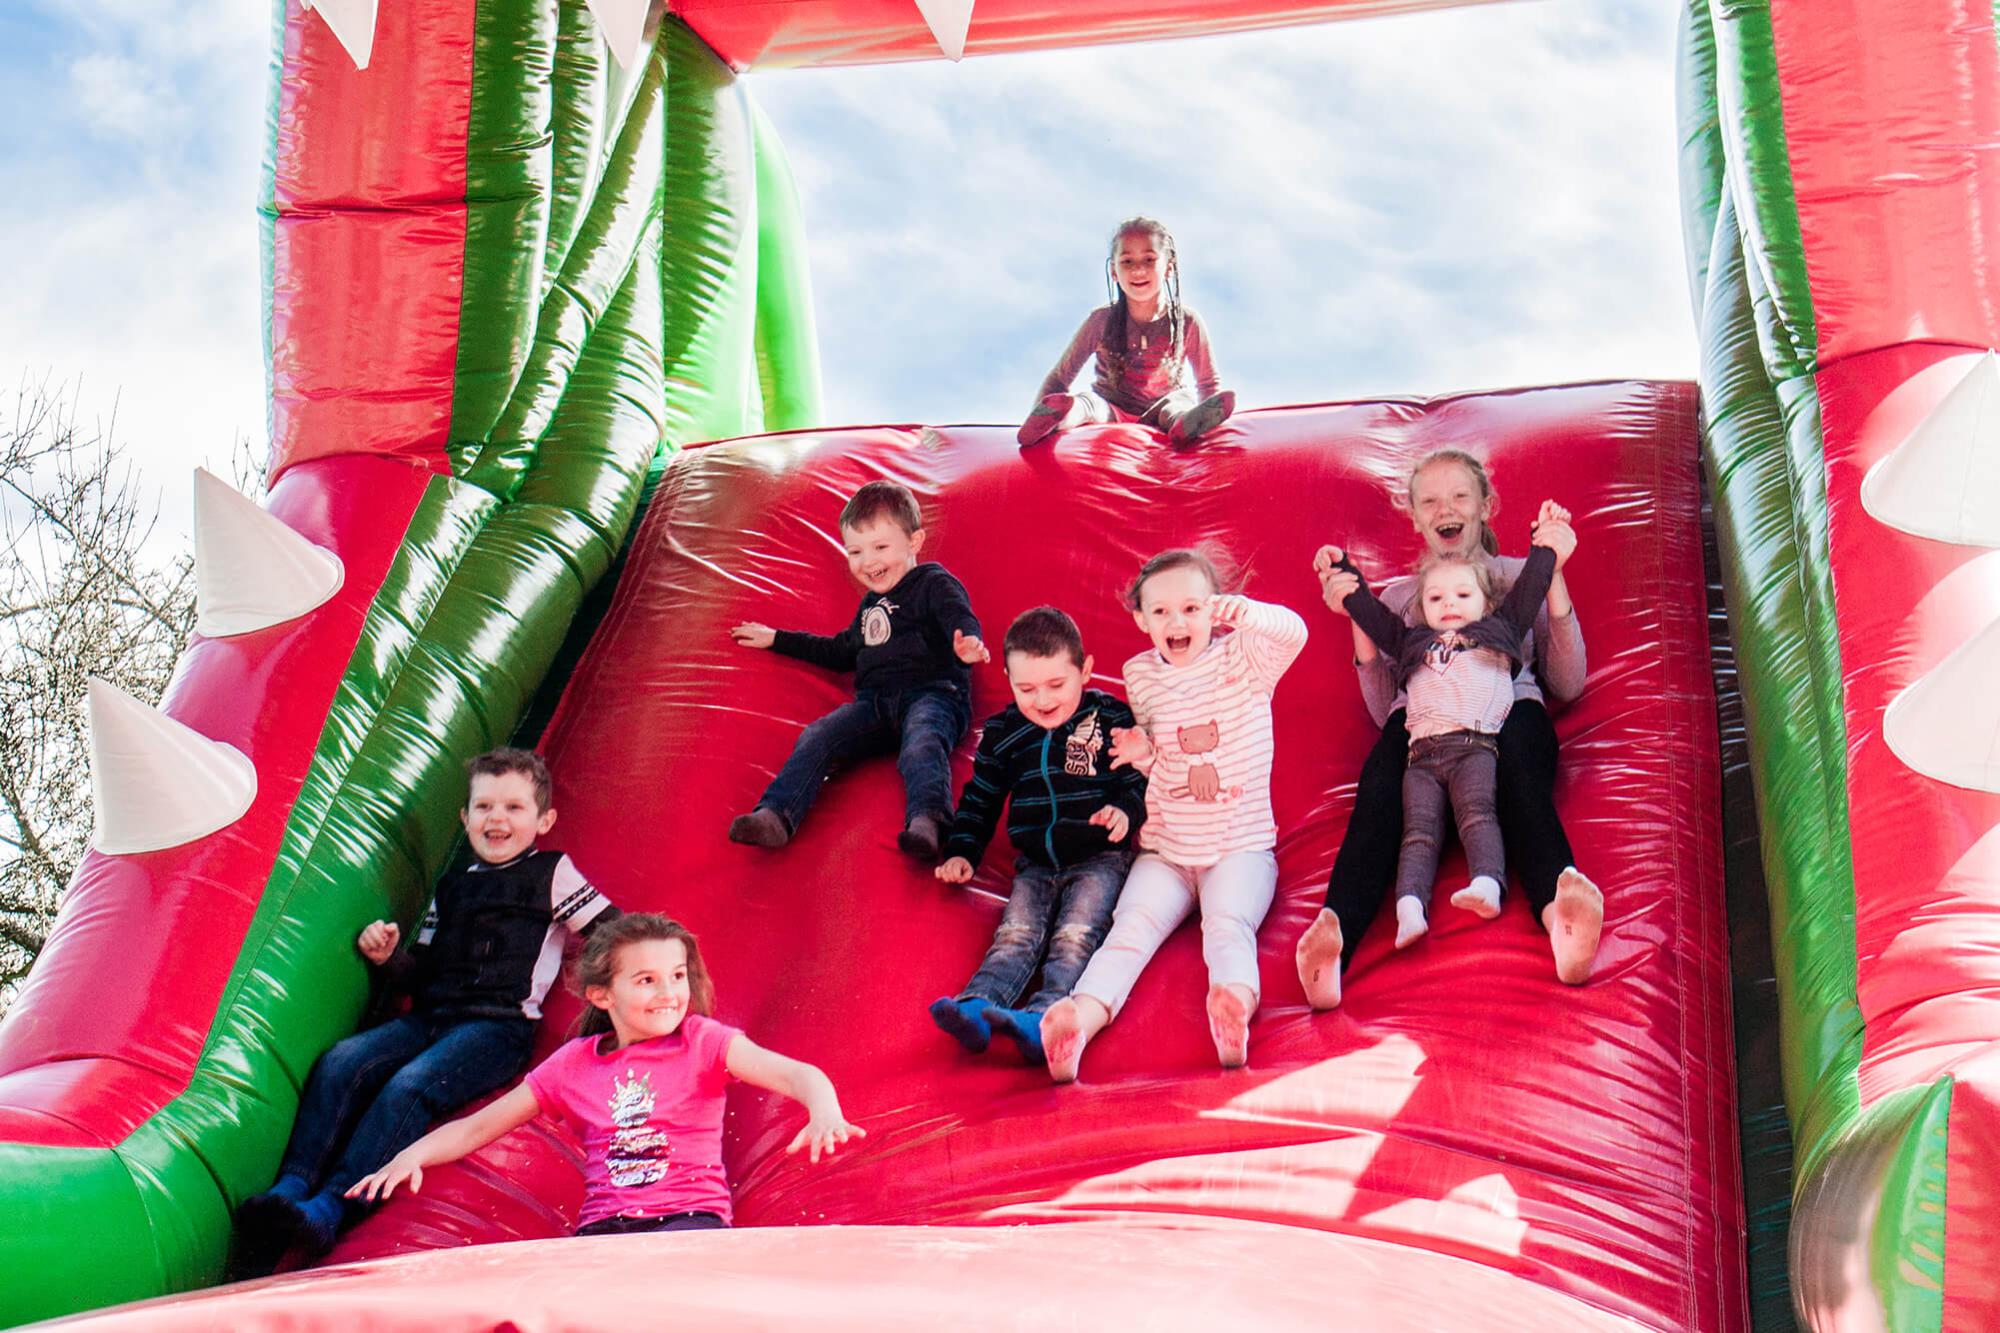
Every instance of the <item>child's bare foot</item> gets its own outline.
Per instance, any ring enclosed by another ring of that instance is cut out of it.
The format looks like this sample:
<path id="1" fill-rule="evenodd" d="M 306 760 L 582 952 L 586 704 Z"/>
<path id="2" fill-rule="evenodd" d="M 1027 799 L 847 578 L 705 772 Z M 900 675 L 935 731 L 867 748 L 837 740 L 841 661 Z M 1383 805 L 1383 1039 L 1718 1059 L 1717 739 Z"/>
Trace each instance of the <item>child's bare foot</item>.
<path id="1" fill-rule="evenodd" d="M 1544 924 L 1549 934 L 1559 980 L 1568 985 L 1581 985 L 1589 979 L 1600 938 L 1603 919 L 1603 900 L 1601 891 L 1575 867 L 1562 871 L 1557 882 L 1556 896 L 1542 914 Z"/>
<path id="2" fill-rule="evenodd" d="M 1108 1022 L 1109 1014 L 1100 1003 L 1087 997 L 1070 996 L 1056 1002 L 1041 1017 L 1040 1037 L 1050 1077 L 1056 1083 L 1067 1083 L 1076 1080 L 1083 1051 L 1090 1038 Z"/>
<path id="3" fill-rule="evenodd" d="M 1296 946 L 1296 959 L 1299 977 L 1309 1005 L 1318 1011 L 1338 1007 L 1341 999 L 1341 982 L 1340 967 L 1344 943 L 1338 916 L 1329 908 L 1322 908 Z"/>
<path id="4" fill-rule="evenodd" d="M 1453 906 L 1472 912 L 1484 920 L 1494 920 L 1501 912 L 1501 893 L 1499 884 L 1490 876 L 1481 875 L 1475 878 L 1464 888 L 1453 894 L 1450 901 Z"/>
<path id="5" fill-rule="evenodd" d="M 1017 442 L 1024 447 L 1038 443 L 1062 428 L 1075 402 L 1074 396 L 1066 393 L 1047 395 L 1032 410 L 1017 433 Z"/>
<path id="6" fill-rule="evenodd" d="M 1397 932 L 1394 945 L 1398 949 L 1406 948 L 1424 936 L 1428 930 L 1427 914 L 1423 903 L 1415 897 L 1397 898 Z"/>
<path id="7" fill-rule="evenodd" d="M 1239 1068 L 1247 1063 L 1249 1022 L 1255 1006 L 1255 996 L 1240 984 L 1211 985 L 1207 998 L 1207 1013 L 1211 1034 L 1221 1066 L 1225 1068 Z"/>
<path id="8" fill-rule="evenodd" d="M 728 831 L 730 841 L 770 848 L 783 847 L 789 840 L 792 833 L 777 810 L 760 806 L 749 813 L 734 817 Z"/>

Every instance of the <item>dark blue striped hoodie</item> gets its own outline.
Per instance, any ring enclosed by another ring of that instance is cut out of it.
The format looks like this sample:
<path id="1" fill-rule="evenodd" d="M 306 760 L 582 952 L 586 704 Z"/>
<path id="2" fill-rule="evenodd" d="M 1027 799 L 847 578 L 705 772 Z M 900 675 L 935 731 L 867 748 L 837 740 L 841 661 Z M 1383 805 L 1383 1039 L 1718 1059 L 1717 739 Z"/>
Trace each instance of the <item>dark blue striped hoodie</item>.
<path id="1" fill-rule="evenodd" d="M 996 829 L 1002 804 L 1010 802 L 1007 832 L 1017 851 L 1032 863 L 1054 870 L 1070 866 L 1110 849 L 1137 849 L 1136 833 L 1145 816 L 1145 776 L 1131 766 L 1111 769 L 1111 729 L 1137 725 L 1127 703 L 1100 691 L 1085 690 L 1075 714 L 1059 728 L 1046 729 L 1029 720 L 1013 704 L 986 721 L 970 777 L 962 793 L 943 854 L 963 857 L 977 866 Z M 1106 828 L 1088 822 L 1106 804 L 1126 811 L 1131 828 L 1122 842 L 1110 843 Z"/>

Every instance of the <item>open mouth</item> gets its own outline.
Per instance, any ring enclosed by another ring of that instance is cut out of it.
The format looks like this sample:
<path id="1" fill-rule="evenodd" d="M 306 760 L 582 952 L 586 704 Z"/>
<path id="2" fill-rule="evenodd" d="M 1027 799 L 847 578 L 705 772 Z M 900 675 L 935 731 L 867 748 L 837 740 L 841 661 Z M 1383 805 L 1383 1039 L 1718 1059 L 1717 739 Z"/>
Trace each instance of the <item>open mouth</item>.
<path id="1" fill-rule="evenodd" d="M 1192 635 L 1167 635 L 1164 641 L 1168 653 L 1177 655 L 1188 650 L 1191 645 Z"/>
<path id="2" fill-rule="evenodd" d="M 1438 537 L 1445 542 L 1455 542 L 1465 529 L 1465 524 L 1455 522 L 1438 525 L 1434 530 Z"/>

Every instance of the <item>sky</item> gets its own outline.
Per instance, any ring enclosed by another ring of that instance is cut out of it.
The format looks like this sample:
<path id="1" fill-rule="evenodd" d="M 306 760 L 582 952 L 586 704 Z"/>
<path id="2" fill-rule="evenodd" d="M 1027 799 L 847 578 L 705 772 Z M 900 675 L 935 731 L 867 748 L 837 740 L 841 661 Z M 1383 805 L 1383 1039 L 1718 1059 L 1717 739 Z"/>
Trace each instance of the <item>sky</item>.
<path id="1" fill-rule="evenodd" d="M 1083 314 L 1104 300 L 1103 255 L 1116 222 L 1138 212 L 1163 219 L 1178 242 L 1185 298 L 1206 320 L 1225 379 L 1246 406 L 1618 377 L 1691 377 L 1697 355 L 1680 247 L 1674 115 L 1674 0 L 1534 0 L 1227 37 L 875 68 L 753 73 L 748 86 L 779 129 L 800 187 L 811 254 L 830 423 L 1016 421 Z M 163 533 L 184 533 L 192 466 L 225 471 L 237 439 L 262 452 L 266 436 L 256 211 L 270 63 L 270 8 L 253 0 L 7 0 L 0 20 L 0 252 L 10 260 L 0 318 L 0 392 L 43 382 L 78 396 L 82 422 L 108 424 L 164 500 Z"/>

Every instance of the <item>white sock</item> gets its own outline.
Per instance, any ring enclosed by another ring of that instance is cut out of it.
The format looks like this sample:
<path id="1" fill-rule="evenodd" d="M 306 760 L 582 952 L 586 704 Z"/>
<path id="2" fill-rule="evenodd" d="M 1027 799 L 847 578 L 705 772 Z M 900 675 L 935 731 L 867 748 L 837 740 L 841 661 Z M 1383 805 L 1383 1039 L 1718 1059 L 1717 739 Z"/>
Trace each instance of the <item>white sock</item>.
<path id="1" fill-rule="evenodd" d="M 1483 920 L 1491 920 L 1498 916 L 1501 910 L 1501 892 L 1499 884 L 1493 877 L 1482 875 L 1473 878 L 1469 884 L 1452 895 L 1451 902 L 1453 906 L 1472 912 Z"/>
<path id="2" fill-rule="evenodd" d="M 1428 925 L 1424 904 L 1416 897 L 1402 897 L 1397 899 L 1397 931 L 1395 947 L 1401 949 L 1413 943 L 1427 933 Z"/>

